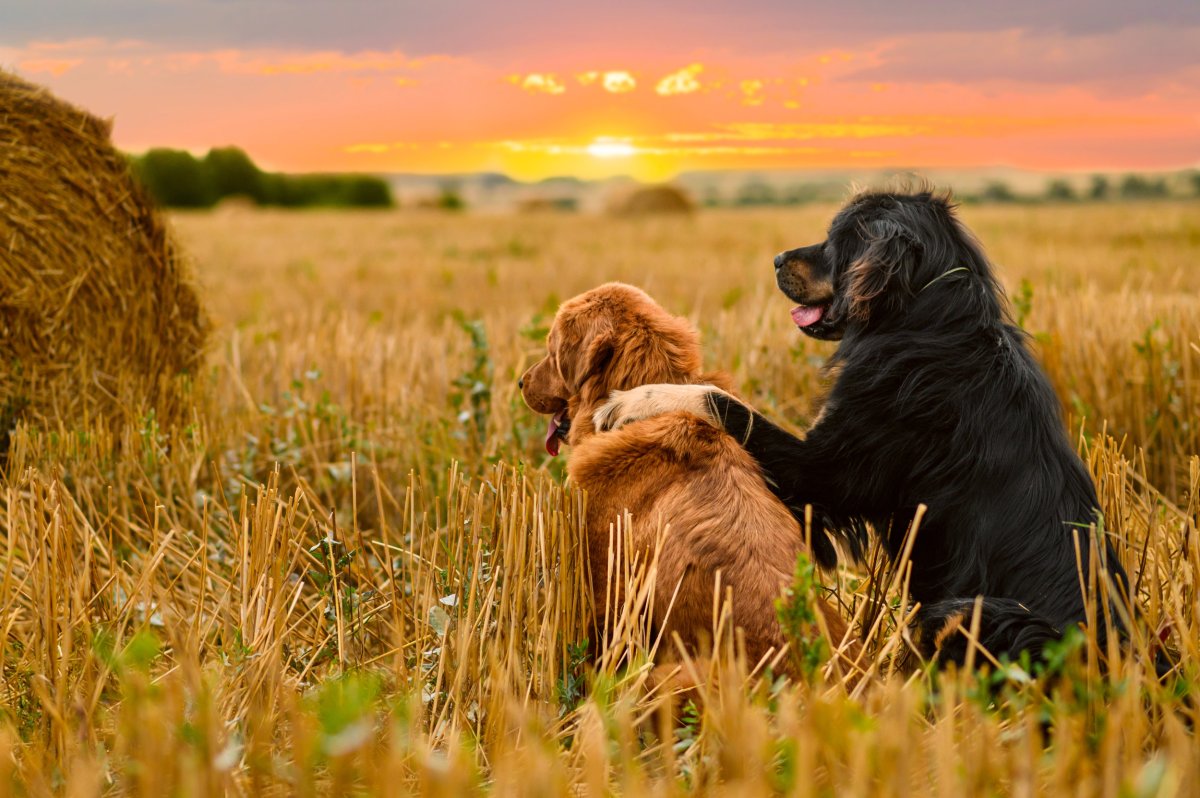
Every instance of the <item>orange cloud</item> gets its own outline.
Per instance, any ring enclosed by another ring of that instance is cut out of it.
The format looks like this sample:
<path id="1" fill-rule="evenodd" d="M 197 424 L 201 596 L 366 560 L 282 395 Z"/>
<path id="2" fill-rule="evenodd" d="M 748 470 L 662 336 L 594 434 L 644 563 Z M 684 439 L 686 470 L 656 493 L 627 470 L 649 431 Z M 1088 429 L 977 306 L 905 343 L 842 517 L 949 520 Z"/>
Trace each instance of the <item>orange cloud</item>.
<path id="1" fill-rule="evenodd" d="M 342 147 L 341 151 L 348 154 L 357 155 L 365 154 L 370 155 L 377 155 L 392 152 L 421 149 L 430 146 L 434 146 L 433 142 L 425 142 L 398 141 L 394 142 L 365 142 L 352 144 Z M 443 148 L 450 146 L 450 142 L 439 142 L 435 145 Z"/>
<path id="2" fill-rule="evenodd" d="M 702 87 L 697 77 L 703 71 L 703 66 L 697 62 L 664 77 L 657 84 L 655 89 L 656 93 L 662 96 L 689 94 L 699 91 Z"/>
<path id="3" fill-rule="evenodd" d="M 221 50 L 217 51 L 174 54 L 174 60 L 178 63 L 198 65 L 206 61 L 214 61 L 223 71 L 236 74 L 283 75 L 309 75 L 319 73 L 384 73 L 425 68 L 431 64 L 449 59 L 443 55 L 414 59 L 399 51 L 365 51 L 350 53 L 338 51 L 248 53 L 238 50 Z"/>
<path id="4" fill-rule="evenodd" d="M 621 94 L 633 91 L 636 87 L 636 81 L 632 75 L 626 71 L 608 71 L 603 74 L 603 80 L 602 85 L 607 92 L 615 94 Z"/>
<path id="5" fill-rule="evenodd" d="M 65 74 L 83 63 L 83 59 L 33 59 L 19 62 L 18 66 L 22 71 L 32 74 L 44 73 L 57 77 Z"/>
<path id="6" fill-rule="evenodd" d="M 287 76 L 306 76 L 322 74 L 380 74 L 423 70 L 433 65 L 455 63 L 458 59 L 443 54 L 412 59 L 400 51 L 371 51 L 345 52 L 333 50 L 314 51 L 221 49 L 200 51 L 165 51 L 139 42 L 119 42 L 106 45 L 102 40 L 82 40 L 76 44 L 78 53 L 85 58 L 104 56 L 104 62 L 111 70 L 127 73 L 134 67 L 143 71 L 189 72 L 215 66 L 222 73 L 236 75 Z M 38 44 L 30 48 L 34 53 L 63 49 L 62 45 Z"/>
<path id="7" fill-rule="evenodd" d="M 790 123 L 737 123 L 718 126 L 726 132 L 711 134 L 713 138 L 731 138 L 747 141 L 806 140 L 811 139 L 854 139 L 911 136 L 930 133 L 935 130 L 935 121 L 891 120 L 875 120 L 868 119 L 845 122 Z"/>
<path id="8" fill-rule="evenodd" d="M 764 100 L 762 93 L 764 88 L 764 81 L 756 79 L 747 79 L 740 82 L 739 87 L 743 96 L 742 104 L 750 106 L 757 106 L 762 104 Z"/>
<path id="9" fill-rule="evenodd" d="M 391 150 L 392 146 L 388 144 L 372 143 L 363 143 L 350 145 L 343 148 L 345 152 L 352 154 L 362 153 L 377 154 L 385 153 Z"/>
<path id="10" fill-rule="evenodd" d="M 564 93 L 566 89 L 563 83 L 556 75 L 547 73 L 529 73 L 522 78 L 514 75 L 509 78 L 510 82 L 518 83 L 523 90 L 533 93 L 544 93 L 554 95 L 559 95 Z"/>
<path id="11" fill-rule="evenodd" d="M 413 62 L 400 52 L 384 53 L 365 53 L 354 55 L 348 55 L 337 52 L 319 52 L 260 64 L 257 71 L 265 75 L 288 74 L 310 74 L 316 72 L 388 72 L 411 67 Z"/>

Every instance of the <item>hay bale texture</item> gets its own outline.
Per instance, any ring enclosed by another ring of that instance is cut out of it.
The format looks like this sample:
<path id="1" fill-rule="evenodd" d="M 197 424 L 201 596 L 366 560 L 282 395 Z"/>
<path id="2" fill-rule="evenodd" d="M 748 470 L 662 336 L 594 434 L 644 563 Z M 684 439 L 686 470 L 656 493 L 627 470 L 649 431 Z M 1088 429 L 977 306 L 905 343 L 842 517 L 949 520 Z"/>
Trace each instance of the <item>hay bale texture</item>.
<path id="1" fill-rule="evenodd" d="M 659 214 L 689 214 L 695 210 L 695 204 L 684 190 L 673 184 L 639 186 L 615 197 L 608 205 L 608 213 L 618 216 L 641 216 Z"/>
<path id="2" fill-rule="evenodd" d="M 20 419 L 53 430 L 95 429 L 144 420 L 152 410 L 160 425 L 176 421 L 184 413 L 188 377 L 200 368 L 210 327 L 185 263 L 151 200 L 131 175 L 127 159 L 110 144 L 110 125 L 54 97 L 46 90 L 0 71 L 0 438 Z"/>

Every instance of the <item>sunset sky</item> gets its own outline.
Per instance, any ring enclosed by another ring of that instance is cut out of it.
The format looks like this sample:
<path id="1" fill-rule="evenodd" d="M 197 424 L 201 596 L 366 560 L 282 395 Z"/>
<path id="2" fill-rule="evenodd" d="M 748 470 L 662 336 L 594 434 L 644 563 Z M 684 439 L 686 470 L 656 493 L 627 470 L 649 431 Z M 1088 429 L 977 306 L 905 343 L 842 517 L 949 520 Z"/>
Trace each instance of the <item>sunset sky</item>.
<path id="1" fill-rule="evenodd" d="M 592 178 L 624 173 L 652 181 L 691 169 L 737 169 L 1008 166 L 1053 170 L 1165 169 L 1200 165 L 1200 0 L 1011 0 L 1007 3 L 744 0 L 739 2 L 611 0 L 601 3 L 423 0 L 5 0 L 0 16 L 0 64 L 115 122 L 116 144 L 131 151 L 165 145 L 201 151 L 215 145 L 240 145 L 264 166 L 294 171 L 447 172 L 495 170 L 530 180 L 560 173 Z"/>

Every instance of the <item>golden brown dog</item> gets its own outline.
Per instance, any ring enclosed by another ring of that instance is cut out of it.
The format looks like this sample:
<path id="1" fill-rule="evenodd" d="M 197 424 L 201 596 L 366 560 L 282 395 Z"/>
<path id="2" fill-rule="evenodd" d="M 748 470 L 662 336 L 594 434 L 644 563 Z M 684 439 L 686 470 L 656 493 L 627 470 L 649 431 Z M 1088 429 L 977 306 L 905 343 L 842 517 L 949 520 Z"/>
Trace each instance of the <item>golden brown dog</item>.
<path id="1" fill-rule="evenodd" d="M 752 664 L 784 643 L 774 607 L 805 545 L 800 527 L 786 507 L 770 492 L 755 461 L 721 428 L 691 413 L 675 412 L 635 422 L 610 433 L 596 433 L 591 417 L 612 392 L 650 383 L 711 384 L 730 390 L 726 376 L 702 373 L 698 334 L 686 320 L 670 315 L 639 288 L 611 282 L 569 300 L 560 307 L 547 340 L 548 355 L 526 371 L 520 383 L 526 403 L 537 412 L 552 416 L 546 439 L 547 451 L 557 455 L 560 439 L 573 447 L 567 472 L 588 494 L 586 532 L 596 611 L 602 618 L 605 610 L 611 527 L 627 509 L 632 516 L 631 543 L 644 562 L 653 552 L 658 532 L 669 524 L 659 557 L 652 618 L 667 640 L 676 632 L 690 652 L 698 651 L 713 630 L 714 590 L 719 571 L 721 592 L 731 589 L 733 624 L 743 630 L 747 654 Z M 823 598 L 816 606 L 836 650 L 846 637 L 846 623 Z M 612 585 L 608 605 L 622 586 Z"/>

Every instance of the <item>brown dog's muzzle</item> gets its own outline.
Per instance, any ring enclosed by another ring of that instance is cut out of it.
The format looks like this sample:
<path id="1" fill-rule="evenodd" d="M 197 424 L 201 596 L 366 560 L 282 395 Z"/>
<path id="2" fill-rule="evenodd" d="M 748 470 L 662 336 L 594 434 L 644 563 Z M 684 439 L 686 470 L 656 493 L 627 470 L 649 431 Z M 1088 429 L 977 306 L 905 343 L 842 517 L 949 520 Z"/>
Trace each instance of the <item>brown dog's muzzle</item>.
<path id="1" fill-rule="evenodd" d="M 557 456 L 562 441 L 566 440 L 570 427 L 570 420 L 567 415 L 568 400 L 566 393 L 566 386 L 550 358 L 546 357 L 528 369 L 518 382 L 524 400 L 529 407 L 538 413 L 551 416 L 546 433 L 545 446 L 547 452 L 552 456 Z"/>
<path id="2" fill-rule="evenodd" d="M 529 407 L 540 414 L 553 414 L 567 405 L 566 386 L 548 358 L 544 358 L 529 368 L 518 382 L 524 400 Z"/>

